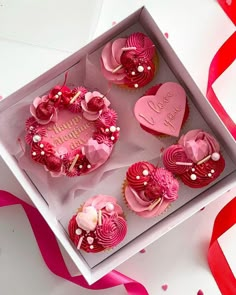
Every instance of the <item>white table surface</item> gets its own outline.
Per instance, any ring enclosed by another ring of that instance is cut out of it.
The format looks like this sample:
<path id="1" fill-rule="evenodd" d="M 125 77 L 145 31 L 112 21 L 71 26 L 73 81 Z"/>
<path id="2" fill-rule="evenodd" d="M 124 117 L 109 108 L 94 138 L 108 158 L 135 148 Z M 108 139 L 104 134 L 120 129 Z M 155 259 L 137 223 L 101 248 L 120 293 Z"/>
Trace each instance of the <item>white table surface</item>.
<path id="1" fill-rule="evenodd" d="M 219 47 L 234 31 L 234 27 L 214 0 L 164 0 L 128 0 L 113 1 L 109 0 L 88 1 L 76 0 L 54 0 L 49 1 L 43 0 L 0 0 L 0 96 L 5 97 L 63 59 L 93 38 L 106 30 L 133 11 L 145 4 L 155 18 L 163 32 L 168 32 L 168 39 L 203 92 L 206 88 L 209 63 Z M 221 295 L 208 267 L 206 257 L 214 219 L 220 209 L 236 195 L 236 187 L 185 222 L 148 247 L 145 253 L 138 253 L 116 269 L 143 283 L 151 295 L 167 294 L 172 295 L 180 294 L 189 295 L 196 295 L 200 288 L 206 295 Z M 121 295 L 126 293 L 123 287 L 116 287 L 111 290 L 101 291 L 92 291 L 86 290 L 55 276 L 48 270 L 41 257 L 28 222 L 23 210 L 18 206 L 0 209 L 0 295 L 15 295 L 42 294 L 53 295 L 68 294 L 72 295 L 107 294 Z M 29 202 L 28 198 L 9 170 L 0 158 L 0 189 L 6 190 Z M 235 76 L 235 63 L 225 79 L 221 78 L 224 89 L 230 89 L 230 95 L 235 90 L 229 78 Z M 161 287 L 164 283 L 168 285 L 167 291 L 163 291 Z M 223 97 L 222 87 L 218 85 L 219 93 Z"/>

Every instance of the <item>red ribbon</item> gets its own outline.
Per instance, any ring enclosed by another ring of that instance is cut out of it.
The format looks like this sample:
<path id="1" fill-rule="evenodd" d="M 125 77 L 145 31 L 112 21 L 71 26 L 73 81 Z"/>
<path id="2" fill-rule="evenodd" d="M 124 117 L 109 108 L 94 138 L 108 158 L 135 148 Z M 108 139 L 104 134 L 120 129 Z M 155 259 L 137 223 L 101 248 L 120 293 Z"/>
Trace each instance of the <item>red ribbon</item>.
<path id="1" fill-rule="evenodd" d="M 56 275 L 80 286 L 84 288 L 95 290 L 100 290 L 110 288 L 121 285 L 125 285 L 124 286 L 126 290 L 129 295 L 148 295 L 148 293 L 144 286 L 140 283 L 116 271 L 111 272 L 95 283 L 91 285 L 88 284 L 82 275 L 73 277 L 70 274 L 67 268 L 61 253 L 56 239 L 53 233 L 49 227 L 46 222 L 37 209 L 31 206 L 20 199 L 5 191 L 0 191 L 0 207 L 14 205 L 18 204 L 22 206 L 28 218 L 32 228 L 34 235 L 42 256 L 46 264 L 51 271 Z"/>
<path id="2" fill-rule="evenodd" d="M 218 242 L 218 238 L 234 225 L 236 224 L 236 196 L 234 199 L 225 206 L 216 217 L 213 229 L 213 232 L 208 252 L 208 262 L 212 273 L 220 290 L 223 295 L 236 295 L 236 280 L 225 257 L 223 252 Z"/>
<path id="3" fill-rule="evenodd" d="M 227 113 L 218 99 L 212 87 L 214 83 L 220 76 L 236 59 L 236 31 L 226 41 L 217 52 L 214 57 L 210 65 L 209 71 L 207 91 L 206 95 L 211 104 L 214 108 L 235 139 L 236 139 L 236 125 Z M 236 0 L 217 0 L 225 12 L 236 26 Z"/>

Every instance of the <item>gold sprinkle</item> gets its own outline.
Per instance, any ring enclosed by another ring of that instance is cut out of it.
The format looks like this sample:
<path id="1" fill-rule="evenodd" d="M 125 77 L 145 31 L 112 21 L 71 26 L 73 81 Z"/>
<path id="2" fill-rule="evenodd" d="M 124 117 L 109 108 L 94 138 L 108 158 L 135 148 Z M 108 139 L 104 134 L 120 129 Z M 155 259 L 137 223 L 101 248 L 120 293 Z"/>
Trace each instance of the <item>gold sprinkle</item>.
<path id="1" fill-rule="evenodd" d="M 113 74 L 120 70 L 123 66 L 122 64 L 118 66 L 112 71 L 112 75 Z"/>
<path id="2" fill-rule="evenodd" d="M 198 164 L 196 165 L 199 165 L 207 161 L 211 158 L 211 155 L 209 155 L 196 163 Z"/>
<path id="3" fill-rule="evenodd" d="M 70 104 L 74 103 L 77 98 L 78 98 L 81 93 L 81 91 L 80 91 L 76 93 L 72 99 L 71 98 Z"/>
<path id="4" fill-rule="evenodd" d="M 69 172 L 71 172 L 75 165 L 79 157 L 79 154 L 77 154 L 73 160 L 73 161 L 70 167 L 69 168 Z"/>
<path id="5" fill-rule="evenodd" d="M 161 197 L 160 197 L 154 201 L 148 208 L 149 211 L 151 211 L 160 203 L 161 199 Z"/>

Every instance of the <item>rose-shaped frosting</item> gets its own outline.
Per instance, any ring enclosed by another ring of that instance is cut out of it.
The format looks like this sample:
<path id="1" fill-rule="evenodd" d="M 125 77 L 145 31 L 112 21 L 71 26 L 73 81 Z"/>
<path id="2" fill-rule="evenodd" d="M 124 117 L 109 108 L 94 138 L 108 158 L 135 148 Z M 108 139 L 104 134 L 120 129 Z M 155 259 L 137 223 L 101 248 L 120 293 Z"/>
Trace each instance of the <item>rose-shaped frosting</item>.
<path id="1" fill-rule="evenodd" d="M 200 188 L 206 186 L 216 179 L 217 178 L 218 178 L 223 171 L 225 167 L 225 161 L 222 155 L 220 155 L 220 157 L 218 161 L 214 161 L 210 159 L 204 163 L 199 165 L 195 165 L 194 168 L 189 167 L 191 168 L 185 173 L 180 175 L 180 177 L 184 184 L 185 184 L 190 187 L 195 188 Z M 194 179 L 192 179 L 193 175 L 195 175 Z"/>
<path id="2" fill-rule="evenodd" d="M 83 115 L 85 118 L 86 119 L 90 121 L 94 121 L 98 119 L 104 109 L 105 109 L 110 105 L 110 101 L 103 95 L 100 93 L 96 91 L 92 92 L 87 92 L 85 95 L 85 101 L 84 99 L 81 103 L 81 106 L 83 111 Z M 91 101 L 94 100 L 94 99 L 98 100 L 93 104 L 91 104 Z M 98 101 L 102 102 L 101 103 L 101 108 L 99 108 L 99 104 Z"/>
<path id="3" fill-rule="evenodd" d="M 126 43 L 126 47 L 134 47 L 136 48 L 136 52 L 139 57 L 139 58 L 143 58 L 150 59 L 150 60 L 154 57 L 155 53 L 155 46 L 151 39 L 144 34 L 140 32 L 137 32 L 132 34 L 127 38 Z"/>
<path id="4" fill-rule="evenodd" d="M 107 43 L 102 52 L 101 59 L 101 64 L 102 72 L 105 78 L 110 81 L 116 84 L 123 84 L 131 88 L 135 88 L 142 87 L 148 83 L 153 79 L 155 72 L 155 65 L 153 61 L 155 54 L 155 48 L 153 42 L 147 36 L 142 33 L 135 33 L 126 38 L 120 38 L 112 42 Z"/>
<path id="5" fill-rule="evenodd" d="M 139 215 L 143 217 L 149 218 L 160 214 L 168 207 L 169 203 L 175 201 L 178 197 L 179 184 L 177 180 L 173 177 L 172 173 L 163 168 L 155 168 L 151 173 L 146 185 L 145 185 L 141 191 L 133 188 L 128 182 L 125 188 L 125 197 L 128 204 L 131 209 Z"/>
<path id="6" fill-rule="evenodd" d="M 126 236 L 127 230 L 127 226 L 126 222 L 124 218 L 119 216 L 116 214 L 110 215 L 106 213 L 102 213 L 102 225 L 96 227 L 96 236 L 99 243 L 100 244 L 105 248 L 110 248 L 114 247 L 120 243 L 124 238 Z"/>
<path id="7" fill-rule="evenodd" d="M 192 130 L 187 133 L 184 135 L 182 135 L 178 142 L 178 144 L 182 145 L 188 158 L 189 159 L 190 159 L 195 163 L 203 159 L 207 156 L 220 151 L 220 147 L 218 141 L 211 135 L 210 134 L 199 129 L 195 130 Z"/>
<path id="8" fill-rule="evenodd" d="M 101 195 L 97 195 L 87 200 L 80 211 L 70 219 L 68 227 L 70 237 L 78 249 L 82 249 L 87 252 L 91 252 L 96 253 L 115 246 L 119 244 L 124 238 L 127 232 L 127 225 L 125 220 L 123 217 L 123 212 L 121 207 L 117 203 L 115 198 L 111 196 Z"/>
<path id="9" fill-rule="evenodd" d="M 33 103 L 30 107 L 30 112 L 31 114 L 36 120 L 39 124 L 47 124 L 52 121 L 55 122 L 57 121 L 57 109 L 52 105 L 48 103 L 48 98 L 46 95 L 41 98 L 42 97 L 36 97 L 33 102 Z"/>
<path id="10" fill-rule="evenodd" d="M 163 157 L 163 163 L 166 168 L 173 173 L 178 174 L 178 175 L 181 174 L 185 173 L 189 168 L 191 166 L 185 165 L 183 164 L 186 163 L 190 163 L 192 162 L 187 156 L 184 149 L 181 145 L 173 145 L 164 150 Z M 180 165 L 178 163 L 184 163 Z"/>
<path id="11" fill-rule="evenodd" d="M 138 162 L 129 167 L 129 168 L 126 174 L 126 178 L 128 182 L 129 185 L 134 189 L 138 191 L 140 191 L 144 190 L 145 186 L 149 180 L 151 175 L 151 173 L 155 168 L 155 166 L 150 163 L 146 162 Z"/>

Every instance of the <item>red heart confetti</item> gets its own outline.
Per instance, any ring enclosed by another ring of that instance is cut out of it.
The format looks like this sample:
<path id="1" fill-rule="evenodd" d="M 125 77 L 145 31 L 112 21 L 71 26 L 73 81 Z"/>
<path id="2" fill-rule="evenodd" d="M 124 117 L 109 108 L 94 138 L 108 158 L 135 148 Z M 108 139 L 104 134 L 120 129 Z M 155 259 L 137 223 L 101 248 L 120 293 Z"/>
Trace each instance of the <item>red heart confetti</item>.
<path id="1" fill-rule="evenodd" d="M 197 293 L 197 295 L 204 295 L 203 291 L 201 290 L 200 289 Z"/>
<path id="2" fill-rule="evenodd" d="M 146 253 L 146 250 L 144 249 L 143 248 L 140 252 L 141 254 Z"/>
<path id="3" fill-rule="evenodd" d="M 166 284 L 162 285 L 161 287 L 165 292 L 168 288 L 168 285 Z M 200 295 L 200 294 L 199 293 L 199 295 Z"/>
<path id="4" fill-rule="evenodd" d="M 164 33 L 164 36 L 167 38 L 169 38 L 169 34 L 167 33 L 168 32 Z"/>
<path id="5" fill-rule="evenodd" d="M 116 25 L 117 22 L 116 21 L 112 21 L 112 26 Z"/>

